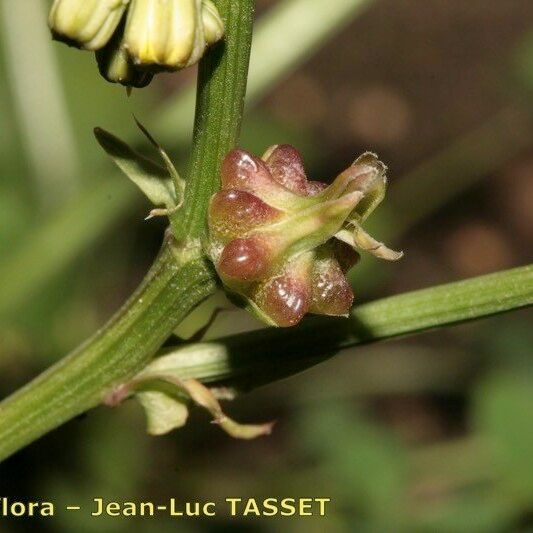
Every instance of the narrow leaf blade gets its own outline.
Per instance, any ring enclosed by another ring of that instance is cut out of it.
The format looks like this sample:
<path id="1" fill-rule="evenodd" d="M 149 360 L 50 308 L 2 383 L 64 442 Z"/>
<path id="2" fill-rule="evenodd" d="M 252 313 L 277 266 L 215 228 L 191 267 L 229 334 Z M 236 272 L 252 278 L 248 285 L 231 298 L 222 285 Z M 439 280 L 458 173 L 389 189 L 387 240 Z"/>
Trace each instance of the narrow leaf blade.
<path id="1" fill-rule="evenodd" d="M 102 147 L 113 160 L 116 165 L 123 171 L 132 182 L 136 184 L 153 204 L 159 206 L 164 205 L 166 208 L 171 209 L 176 207 L 176 193 L 173 181 L 165 168 L 138 153 L 121 140 L 105 130 L 100 128 L 95 128 L 94 133 L 97 140 Z"/>

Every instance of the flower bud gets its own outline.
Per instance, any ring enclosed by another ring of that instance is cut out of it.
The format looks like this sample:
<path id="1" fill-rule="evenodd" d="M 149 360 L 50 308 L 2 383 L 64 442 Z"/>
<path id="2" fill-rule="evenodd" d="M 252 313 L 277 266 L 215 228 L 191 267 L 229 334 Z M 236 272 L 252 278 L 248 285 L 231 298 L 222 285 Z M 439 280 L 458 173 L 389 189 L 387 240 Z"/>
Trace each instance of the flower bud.
<path id="1" fill-rule="evenodd" d="M 354 297 L 352 289 L 345 276 L 345 271 L 340 264 L 342 260 L 339 255 L 334 252 L 333 245 L 327 244 L 319 248 L 316 252 L 312 277 L 313 295 L 309 311 L 312 313 L 333 316 L 347 316 L 352 305 Z"/>
<path id="2" fill-rule="evenodd" d="M 108 44 L 103 48 L 97 51 L 95 55 L 100 73 L 106 80 L 112 83 L 118 83 L 128 87 L 142 88 L 148 85 L 151 81 L 153 77 L 151 73 L 138 70 L 133 64 L 123 44 L 122 37 L 122 31 L 119 29 Z"/>
<path id="3" fill-rule="evenodd" d="M 282 211 L 270 206 L 251 193 L 241 190 L 230 189 L 221 191 L 214 196 L 210 204 L 209 215 L 209 223 L 212 235 L 218 238 L 234 238 L 253 229 L 269 223 L 273 223 L 280 220 L 283 214 Z"/>
<path id="4" fill-rule="evenodd" d="M 263 314 L 276 325 L 282 327 L 289 327 L 297 324 L 309 310 L 311 305 L 313 288 L 312 288 L 313 253 L 306 253 L 298 256 L 286 264 L 280 272 L 268 278 L 251 293 L 251 299 L 261 314 Z"/>
<path id="5" fill-rule="evenodd" d="M 235 283 L 255 281 L 262 279 L 267 275 L 271 266 L 272 258 L 272 251 L 271 242 L 263 236 L 259 235 L 255 235 L 251 237 L 235 239 L 229 242 L 224 248 L 218 262 L 219 271 L 221 276 Z"/>
<path id="6" fill-rule="evenodd" d="M 204 28 L 204 34 L 206 43 L 209 45 L 213 44 L 221 40 L 224 34 L 224 24 L 216 7 L 211 0 L 203 0 L 202 5 L 202 20 Z"/>
<path id="7" fill-rule="evenodd" d="M 289 145 L 276 145 L 269 148 L 263 157 L 270 172 L 274 180 L 282 185 L 294 193 L 303 196 L 307 196 L 308 192 L 308 183 L 303 164 L 299 152 L 293 147 Z"/>
<path id="8" fill-rule="evenodd" d="M 304 197 L 296 197 L 294 193 L 281 183 L 275 180 L 265 161 L 243 150 L 235 149 L 230 152 L 223 161 L 221 169 L 221 184 L 223 189 L 234 189 L 246 191 L 259 196 L 268 204 L 279 209 L 286 210 L 299 201 L 302 207 L 312 205 L 312 201 Z"/>
<path id="9" fill-rule="evenodd" d="M 124 39 L 125 46 L 135 65 L 155 71 L 180 69 L 195 64 L 202 57 L 207 45 L 215 42 L 223 36 L 223 25 L 217 10 L 213 4 L 205 6 L 203 0 L 132 0 L 128 13 Z M 208 28 L 203 28 L 206 21 Z"/>
<path id="10" fill-rule="evenodd" d="M 269 324 L 285 327 L 298 323 L 307 312 L 335 316 L 347 316 L 353 301 L 352 289 L 346 278 L 346 273 L 358 260 L 356 249 L 362 249 L 384 259 L 395 260 L 402 257 L 369 236 L 359 225 L 383 198 L 386 186 L 385 167 L 374 154 L 364 154 L 348 169 L 339 175 L 331 185 L 308 181 L 300 155 L 291 145 L 279 145 L 270 148 L 261 159 L 241 150 L 232 150 L 221 165 L 222 190 L 212 197 L 209 212 L 210 231 L 209 254 L 226 288 L 246 301 L 249 308 Z"/>
<path id="11" fill-rule="evenodd" d="M 49 15 L 49 25 L 55 38 L 75 46 L 89 50 L 98 50 L 106 45 L 117 28 L 126 9 L 129 0 L 55 0 Z"/>

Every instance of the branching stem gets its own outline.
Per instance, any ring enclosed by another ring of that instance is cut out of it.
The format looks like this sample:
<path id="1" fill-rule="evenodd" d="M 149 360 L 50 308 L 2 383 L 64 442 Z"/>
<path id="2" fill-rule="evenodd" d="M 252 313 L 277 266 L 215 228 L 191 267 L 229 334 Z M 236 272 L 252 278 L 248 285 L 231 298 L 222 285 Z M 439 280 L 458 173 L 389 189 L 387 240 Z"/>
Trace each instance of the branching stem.
<path id="1" fill-rule="evenodd" d="M 216 278 L 210 264 L 203 256 L 198 238 L 205 232 L 205 216 L 209 199 L 218 186 L 218 171 L 222 157 L 235 145 L 240 129 L 248 69 L 252 29 L 253 0 L 218 0 L 217 5 L 226 25 L 225 42 L 206 55 L 201 63 L 198 84 L 197 116 L 185 204 L 170 222 L 176 235 L 168 234 L 160 254 L 138 289 L 109 323 L 78 349 L 0 404 L 0 460 L 6 457 L 72 418 L 101 403 L 117 385 L 128 380 L 145 366 L 184 317 L 216 289 Z"/>
<path id="2" fill-rule="evenodd" d="M 174 233 L 178 239 L 203 237 L 206 231 L 208 199 L 219 189 L 219 171 L 222 160 L 228 151 L 236 145 L 239 136 L 245 97 L 252 38 L 253 0 L 218 0 L 217 5 L 219 11 L 225 15 L 226 39 L 215 47 L 200 64 L 192 154 L 188 173 L 191 178 L 186 185 L 184 213 L 178 212 L 171 220 Z"/>

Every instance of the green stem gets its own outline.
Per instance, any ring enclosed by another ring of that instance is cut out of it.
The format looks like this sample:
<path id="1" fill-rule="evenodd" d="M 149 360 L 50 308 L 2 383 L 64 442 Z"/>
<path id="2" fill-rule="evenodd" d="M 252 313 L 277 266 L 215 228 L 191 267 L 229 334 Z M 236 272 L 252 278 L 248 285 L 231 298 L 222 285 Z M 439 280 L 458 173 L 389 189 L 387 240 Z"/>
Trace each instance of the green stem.
<path id="1" fill-rule="evenodd" d="M 172 223 L 178 238 L 167 235 L 162 251 L 139 288 L 107 325 L 81 347 L 0 404 L 0 460 L 4 458 L 75 416 L 101 403 L 113 388 L 129 379 L 144 367 L 185 316 L 216 289 L 216 277 L 211 266 L 203 256 L 197 239 L 204 231 L 208 200 L 218 185 L 218 171 L 223 155 L 234 146 L 240 129 L 248 68 L 252 22 L 253 0 L 220 0 L 217 5 L 226 23 L 225 44 L 208 53 L 200 64 L 197 111 L 191 169 L 187 186 L 186 204 Z"/>
<path id="2" fill-rule="evenodd" d="M 70 419 L 99 404 L 110 390 L 142 369 L 180 321 L 186 316 L 195 305 L 209 295 L 216 288 L 211 269 L 202 258 L 183 259 L 172 238 L 167 238 L 161 252 L 139 288 L 104 328 L 85 344 L 8 398 L 0 404 L 0 459 L 7 456 Z"/>
<path id="3" fill-rule="evenodd" d="M 289 329 L 267 329 L 225 337 L 215 341 L 164 350 L 178 354 L 174 364 L 179 367 L 182 379 L 197 379 L 207 383 L 214 383 L 246 390 L 289 376 L 322 362 L 341 350 L 359 345 L 377 342 L 403 335 L 412 335 L 427 330 L 479 319 L 493 315 L 533 305 L 533 264 L 497 273 L 407 293 L 371 302 L 354 308 L 349 320 L 316 318 L 308 320 L 298 327 Z"/>
<path id="4" fill-rule="evenodd" d="M 170 219 L 177 239 L 192 239 L 204 236 L 206 230 L 208 201 L 219 188 L 219 171 L 223 156 L 236 145 L 240 131 L 250 57 L 254 0 L 218 0 L 217 5 L 226 25 L 226 39 L 215 47 L 199 66 L 198 88 L 193 143 L 189 172 L 196 179 L 188 182 L 186 187 L 184 213 L 178 212 Z"/>

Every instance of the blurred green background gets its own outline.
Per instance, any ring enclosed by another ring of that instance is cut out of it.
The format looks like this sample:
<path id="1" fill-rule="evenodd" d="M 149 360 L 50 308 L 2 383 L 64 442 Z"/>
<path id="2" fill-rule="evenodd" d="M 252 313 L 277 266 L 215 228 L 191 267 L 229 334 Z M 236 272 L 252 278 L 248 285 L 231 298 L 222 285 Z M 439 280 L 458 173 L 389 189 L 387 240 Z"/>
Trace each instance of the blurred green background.
<path id="1" fill-rule="evenodd" d="M 221 501 L 226 497 L 331 497 L 328 518 L 232 519 L 220 515 L 213 519 L 92 519 L 82 514 L 59 512 L 52 520 L 29 521 L 0 518 L 0 531 L 98 531 L 122 532 L 209 531 L 504 532 L 533 531 L 533 320 L 528 310 L 469 325 L 348 351 L 296 377 L 266 386 L 224 407 L 240 421 L 278 420 L 273 436 L 250 442 L 233 441 L 196 410 L 185 429 L 160 438 L 146 436 L 142 410 L 130 401 L 114 411 L 103 407 L 69 423 L 0 465 L 0 496 L 84 506 L 97 496 L 121 500 Z M 374 219 L 374 234 L 407 253 L 400 263 L 383 265 L 366 258 L 352 276 L 358 302 L 530 263 L 533 249 L 533 5 L 531 0 L 369 0 L 355 3 L 351 13 L 320 46 L 299 52 L 299 58 L 272 88 L 258 91 L 245 121 L 241 146 L 260 152 L 270 144 L 289 142 L 303 150 L 311 179 L 330 180 L 365 149 L 375 150 L 390 167 L 390 193 Z M 0 397 L 9 394 L 85 339 L 107 320 L 143 276 L 160 244 L 164 222 L 143 220 L 149 208 L 143 197 L 112 168 L 91 135 L 97 124 L 137 143 L 141 140 L 131 117 L 134 112 L 184 169 L 193 102 L 190 91 L 195 71 L 160 76 L 150 87 L 127 98 L 123 88 L 107 84 L 98 76 L 93 56 L 51 42 L 46 26 L 47 0 L 0 0 Z M 208 333 L 210 338 L 261 326 L 239 311 L 222 314 Z M 280 28 L 273 51 L 260 65 L 267 78 L 288 35 Z M 258 20 L 290 0 L 258 0 Z M 313 11 L 314 0 L 298 2 Z"/>

